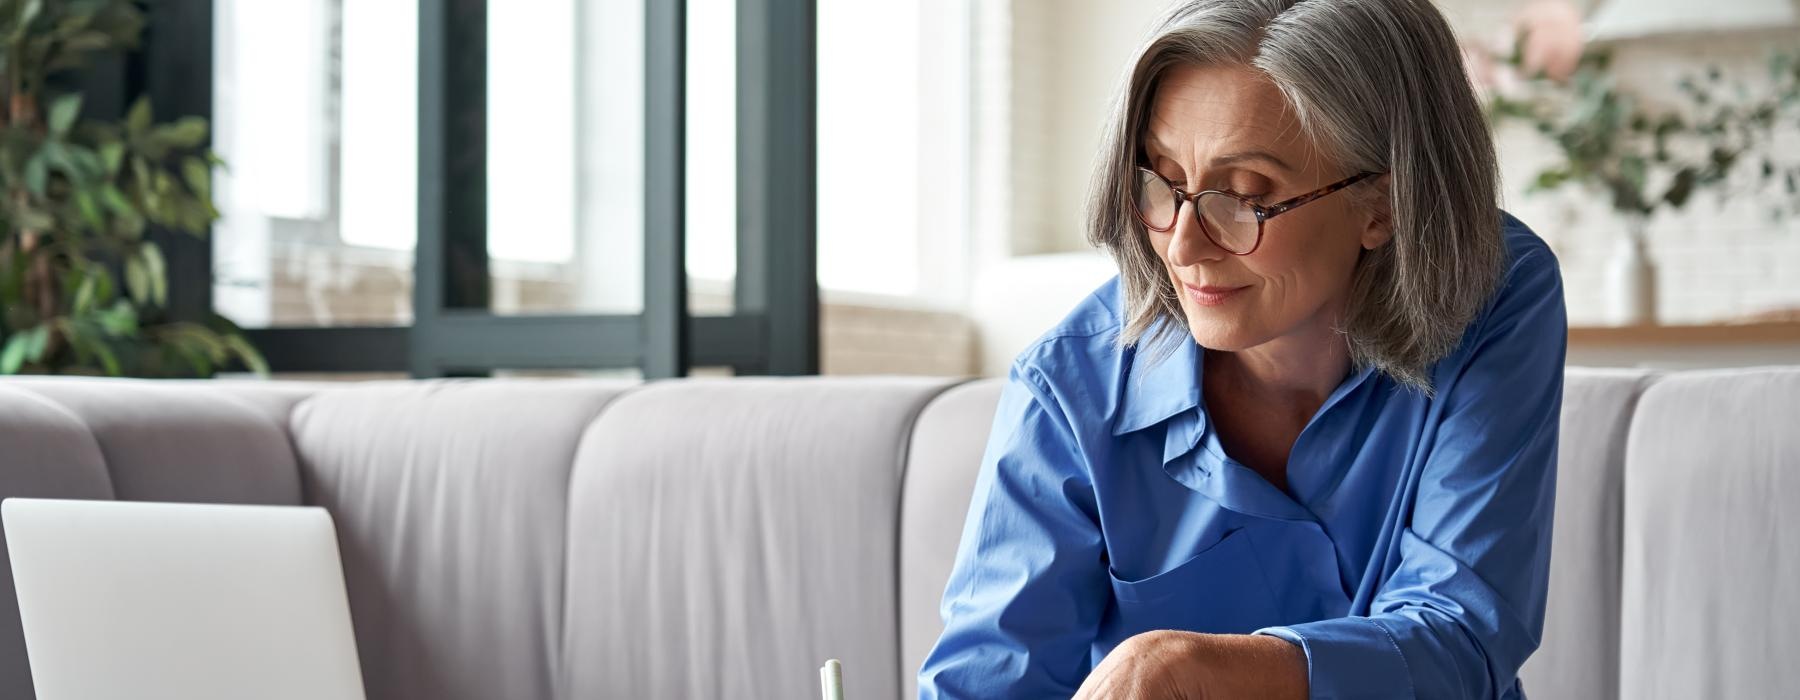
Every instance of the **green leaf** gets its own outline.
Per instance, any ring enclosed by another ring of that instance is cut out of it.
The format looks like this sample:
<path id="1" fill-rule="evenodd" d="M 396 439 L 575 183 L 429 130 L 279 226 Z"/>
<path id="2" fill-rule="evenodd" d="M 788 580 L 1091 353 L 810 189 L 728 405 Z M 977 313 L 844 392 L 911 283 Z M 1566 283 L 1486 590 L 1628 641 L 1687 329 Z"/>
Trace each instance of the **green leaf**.
<path id="1" fill-rule="evenodd" d="M 76 315 L 84 315 L 92 310 L 96 299 L 98 283 L 94 275 L 82 274 L 75 294 L 71 303 L 71 311 Z"/>
<path id="2" fill-rule="evenodd" d="M 137 210 L 121 190 L 111 183 L 106 183 L 99 188 L 99 194 L 101 203 L 116 216 L 123 217 L 139 216 Z"/>
<path id="3" fill-rule="evenodd" d="M 210 200 L 210 171 L 205 161 L 195 157 L 187 157 L 182 162 L 182 174 L 185 181 L 196 197 L 202 200 Z"/>
<path id="4" fill-rule="evenodd" d="M 150 306 L 152 290 L 146 265 L 141 256 L 132 256 L 126 260 L 125 269 L 126 286 L 130 298 L 142 305 Z"/>
<path id="5" fill-rule="evenodd" d="M 1528 189 L 1532 192 L 1552 190 L 1567 182 L 1572 176 L 1568 170 L 1558 168 L 1546 170 L 1539 173 Z"/>
<path id="6" fill-rule="evenodd" d="M 44 324 L 24 332 L 27 337 L 25 353 L 27 361 L 37 363 L 42 362 L 46 353 L 50 336 L 49 327 Z"/>
<path id="7" fill-rule="evenodd" d="M 143 96 L 134 102 L 128 113 L 126 120 L 126 126 L 127 134 L 134 140 L 140 137 L 151 126 L 152 112 L 148 96 Z"/>
<path id="8" fill-rule="evenodd" d="M 1645 185 L 1647 178 L 1647 165 L 1644 159 L 1638 156 L 1626 156 L 1620 160 L 1620 174 L 1624 181 L 1635 191 L 1641 191 Z"/>
<path id="9" fill-rule="evenodd" d="M 9 375 L 18 373 L 25 362 L 41 362 L 48 342 L 49 328 L 45 324 L 10 335 L 4 348 L 0 350 L 0 374 Z"/>
<path id="10" fill-rule="evenodd" d="M 90 347 L 101 362 L 103 368 L 108 376 L 118 377 L 123 374 L 120 363 L 111 347 L 104 340 L 96 339 L 91 342 Z"/>
<path id="11" fill-rule="evenodd" d="M 42 5 L 41 0 L 26 0 L 20 8 L 17 18 L 17 24 L 21 35 L 26 31 L 31 23 L 41 11 Z"/>
<path id="12" fill-rule="evenodd" d="M 229 334 L 224 336 L 225 343 L 250 371 L 260 376 L 266 377 L 271 371 L 265 359 L 261 354 L 244 336 L 236 334 Z"/>
<path id="13" fill-rule="evenodd" d="M 77 167 L 67 146 L 60 142 L 52 141 L 44 144 L 40 152 L 50 166 L 78 183 L 83 182 L 87 179 L 84 173 Z"/>
<path id="14" fill-rule="evenodd" d="M 74 201 L 84 221 L 96 232 L 103 231 L 105 223 L 99 206 L 90 192 L 84 188 L 74 191 Z"/>
<path id="15" fill-rule="evenodd" d="M 27 161 L 24 174 L 27 189 L 33 194 L 41 197 L 45 195 L 48 177 L 48 162 L 40 150 Z"/>
<path id="16" fill-rule="evenodd" d="M 208 130 L 206 118 L 197 116 L 186 116 L 169 125 L 157 129 L 154 138 L 172 147 L 186 149 L 199 147 L 205 142 Z"/>
<path id="17" fill-rule="evenodd" d="M 1676 209 L 1682 208 L 1692 195 L 1697 179 L 1697 173 L 1691 166 L 1680 170 L 1663 196 L 1663 200 Z"/>
<path id="18" fill-rule="evenodd" d="M 88 179 L 98 180 L 108 174 L 104 163 L 95 150 L 84 145 L 78 144 L 72 144 L 68 149 L 68 154 L 72 163 L 84 173 Z"/>
<path id="19" fill-rule="evenodd" d="M 162 306 L 167 304 L 167 273 L 165 259 L 158 245 L 153 242 L 146 241 L 141 248 L 140 253 L 144 259 L 152 290 L 152 297 L 157 305 Z"/>
<path id="20" fill-rule="evenodd" d="M 83 99 L 81 95 L 77 93 L 64 95 L 55 99 L 49 111 L 48 126 L 53 135 L 60 138 L 65 135 L 74 124 L 79 116 Z"/>
<path id="21" fill-rule="evenodd" d="M 135 334 L 139 326 L 139 318 L 136 308 L 128 301 L 121 299 L 112 306 L 98 315 L 98 320 L 101 327 L 108 334 L 115 337 L 129 337 Z"/>
<path id="22" fill-rule="evenodd" d="M 88 278 L 95 280 L 95 304 L 103 304 L 116 298 L 115 282 L 111 271 L 103 267 L 98 267 Z"/>
<path id="23" fill-rule="evenodd" d="M 109 141 L 99 146 L 99 153 L 106 173 L 110 175 L 117 174 L 123 161 L 125 150 L 124 144 L 117 141 Z"/>
<path id="24" fill-rule="evenodd" d="M 107 332 L 100 324 L 86 320 L 64 320 L 58 327 L 71 346 L 76 350 L 78 363 L 85 364 L 91 358 L 97 358 L 101 363 L 103 373 L 112 376 L 122 375 L 122 367 L 115 352 L 104 336 Z"/>
<path id="25" fill-rule="evenodd" d="M 3 349 L 0 349 L 0 375 L 8 375 L 17 374 L 24 362 L 27 340 L 23 332 L 9 337 Z"/>

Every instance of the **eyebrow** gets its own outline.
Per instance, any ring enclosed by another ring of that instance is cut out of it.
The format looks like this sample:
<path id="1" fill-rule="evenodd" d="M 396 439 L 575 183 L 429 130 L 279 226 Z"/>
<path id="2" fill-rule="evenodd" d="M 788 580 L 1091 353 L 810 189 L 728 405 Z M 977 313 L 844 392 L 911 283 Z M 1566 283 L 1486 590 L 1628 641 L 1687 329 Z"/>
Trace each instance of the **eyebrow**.
<path id="1" fill-rule="evenodd" d="M 1264 161 L 1291 173 L 1295 169 L 1273 153 L 1261 150 L 1246 150 L 1227 154 L 1216 157 L 1211 161 L 1210 165 L 1215 167 L 1224 166 L 1246 161 L 1257 160 Z M 1145 146 L 1166 153 L 1170 150 L 1158 139 L 1150 134 L 1144 141 Z M 1146 156 L 1150 155 L 1147 151 Z"/>
<path id="2" fill-rule="evenodd" d="M 1259 160 L 1268 162 L 1284 170 L 1293 171 L 1292 167 L 1275 155 L 1265 151 L 1256 150 L 1252 151 L 1245 151 L 1228 154 L 1217 157 L 1212 160 L 1211 164 L 1215 166 L 1227 165 L 1248 160 Z"/>

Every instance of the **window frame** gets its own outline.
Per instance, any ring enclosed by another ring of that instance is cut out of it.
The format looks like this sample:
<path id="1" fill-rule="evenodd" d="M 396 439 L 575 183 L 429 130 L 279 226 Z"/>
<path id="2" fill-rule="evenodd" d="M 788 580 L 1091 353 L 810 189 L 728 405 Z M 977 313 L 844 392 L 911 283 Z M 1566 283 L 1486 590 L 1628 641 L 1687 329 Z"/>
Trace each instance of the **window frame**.
<path id="1" fill-rule="evenodd" d="M 486 64 L 487 0 L 419 0 L 419 142 L 418 239 L 414 249 L 413 321 L 409 325 L 257 328 L 245 331 L 276 373 L 406 372 L 414 377 L 485 376 L 501 370 L 639 369 L 646 380 L 685 376 L 695 367 L 726 366 L 736 374 L 807 375 L 819 372 L 819 299 L 816 240 L 816 0 L 737 0 L 737 251 L 734 313 L 727 315 L 690 315 L 685 260 L 685 0 L 645 0 L 645 128 L 644 305 L 640 314 L 503 315 L 491 312 L 486 229 Z M 213 0 L 170 0 L 152 5 L 140 84 L 165 116 L 212 116 Z M 196 321 L 213 315 L 211 241 L 190 237 L 159 234 L 170 263 L 170 317 Z M 455 217 L 446 210 L 449 202 L 459 202 Z"/>

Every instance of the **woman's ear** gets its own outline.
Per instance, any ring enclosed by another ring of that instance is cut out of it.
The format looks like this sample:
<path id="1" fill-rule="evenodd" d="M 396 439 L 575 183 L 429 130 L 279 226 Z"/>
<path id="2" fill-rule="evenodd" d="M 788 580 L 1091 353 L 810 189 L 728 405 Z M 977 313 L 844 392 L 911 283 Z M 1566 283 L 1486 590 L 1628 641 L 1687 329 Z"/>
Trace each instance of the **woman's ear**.
<path id="1" fill-rule="evenodd" d="M 1366 182 L 1364 186 L 1374 191 L 1366 196 L 1368 218 L 1361 234 L 1361 246 L 1368 250 L 1375 250 L 1389 243 L 1392 238 L 1393 217 L 1391 191 L 1389 185 L 1391 175 L 1383 174 Z"/>

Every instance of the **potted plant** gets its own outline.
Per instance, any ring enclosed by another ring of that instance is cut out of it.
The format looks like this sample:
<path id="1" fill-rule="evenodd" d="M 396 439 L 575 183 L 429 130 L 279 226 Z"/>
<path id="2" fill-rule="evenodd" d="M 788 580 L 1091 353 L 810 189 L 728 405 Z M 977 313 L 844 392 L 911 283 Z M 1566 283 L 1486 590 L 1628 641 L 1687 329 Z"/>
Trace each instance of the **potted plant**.
<path id="1" fill-rule="evenodd" d="M 1729 189 L 1735 174 L 1751 175 L 1757 191 L 1780 186 L 1786 193 L 1786 204 L 1777 204 L 1768 212 L 1775 222 L 1800 212 L 1800 163 L 1780 161 L 1774 145 L 1777 130 L 1800 127 L 1800 60 L 1788 52 L 1769 56 L 1767 88 L 1752 91 L 1714 65 L 1678 81 L 1682 104 L 1656 108 L 1621 86 L 1612 70 L 1612 51 L 1583 45 L 1580 14 L 1565 2 L 1530 5 L 1521 17 L 1511 44 L 1503 53 L 1472 50 L 1471 72 L 1487 94 L 1488 112 L 1492 123 L 1524 122 L 1556 146 L 1561 160 L 1536 173 L 1528 194 L 1576 186 L 1591 200 L 1603 202 L 1626 222 L 1607 271 L 1611 321 L 1624 325 L 1655 322 L 1655 272 L 1645 248 L 1647 227 L 1659 212 L 1683 210 L 1700 191 L 1714 191 L 1720 203 L 1740 192 Z"/>
<path id="2" fill-rule="evenodd" d="M 153 227 L 203 238 L 218 215 L 210 194 L 210 170 L 222 163 L 206 149 L 207 120 L 196 116 L 157 124 L 148 99 L 137 99 L 121 122 L 82 119 L 82 94 L 55 90 L 53 79 L 82 67 L 99 54 L 136 48 L 145 18 L 132 0 L 0 0 L 0 161 L 0 372 L 163 377 L 208 376 L 234 360 L 259 373 L 267 372 L 263 360 L 235 325 L 215 314 L 202 323 L 166 319 L 168 279 L 163 252 L 146 232 Z"/>

